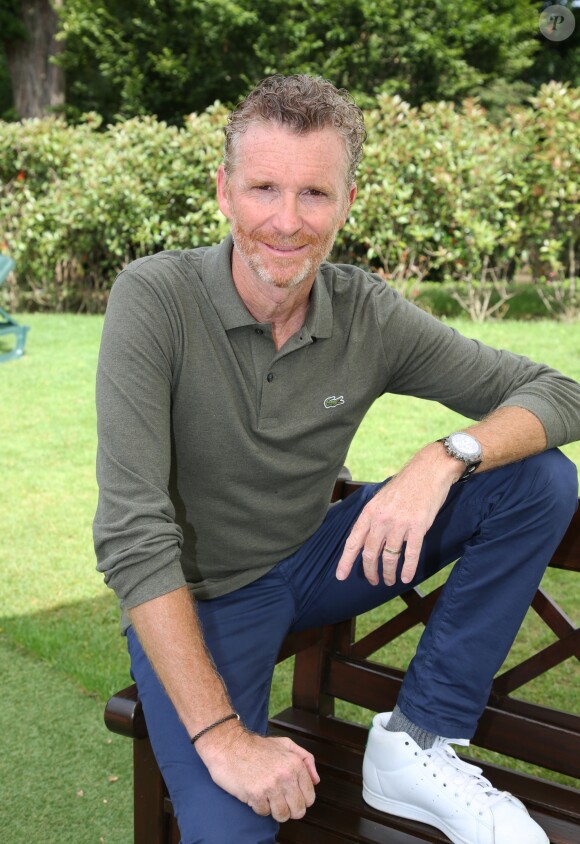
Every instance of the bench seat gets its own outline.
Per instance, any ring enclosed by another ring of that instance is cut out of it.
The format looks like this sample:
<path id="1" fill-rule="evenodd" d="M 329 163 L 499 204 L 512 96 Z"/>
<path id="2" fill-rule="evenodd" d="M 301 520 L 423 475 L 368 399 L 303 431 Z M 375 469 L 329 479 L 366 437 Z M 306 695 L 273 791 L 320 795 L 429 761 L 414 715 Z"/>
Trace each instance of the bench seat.
<path id="1" fill-rule="evenodd" d="M 445 835 L 435 829 L 413 821 L 387 816 L 367 805 L 362 798 L 362 762 L 368 729 L 334 718 L 325 718 L 290 707 L 271 719 L 271 735 L 287 736 L 315 755 L 321 782 L 317 789 L 317 801 L 309 812 L 309 823 L 317 826 L 321 832 L 343 836 L 338 841 L 364 842 L 370 844 L 424 842 L 449 842 Z M 553 844 L 576 844 L 580 839 L 580 795 L 578 790 L 487 763 L 478 763 L 488 777 L 497 788 L 508 791 L 524 801 L 531 815 L 546 831 Z M 291 821 L 282 826 L 278 839 L 281 844 L 300 844 L 302 822 L 296 823 Z M 327 841 L 326 837 L 320 837 L 318 841 Z M 473 763 L 473 759 L 461 757 Z"/>

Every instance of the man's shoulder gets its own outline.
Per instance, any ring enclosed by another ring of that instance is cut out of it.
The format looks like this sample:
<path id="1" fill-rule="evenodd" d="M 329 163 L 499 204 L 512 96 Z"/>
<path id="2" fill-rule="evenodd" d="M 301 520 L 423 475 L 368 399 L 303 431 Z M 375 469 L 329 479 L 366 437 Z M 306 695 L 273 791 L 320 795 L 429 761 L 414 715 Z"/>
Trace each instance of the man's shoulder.
<path id="1" fill-rule="evenodd" d="M 378 289 L 386 288 L 390 289 L 387 283 L 383 277 L 369 268 L 365 268 L 360 265 L 326 261 L 321 264 L 322 271 L 333 278 L 334 283 L 340 284 L 356 282 Z"/>
<path id="2" fill-rule="evenodd" d="M 118 276 L 135 275 L 149 279 L 153 279 L 174 274 L 178 277 L 185 268 L 195 269 L 197 265 L 201 266 L 204 254 L 212 247 L 201 247 L 193 249 L 186 249 L 166 250 L 138 258 L 129 263 Z"/>
<path id="3" fill-rule="evenodd" d="M 126 297 L 133 298 L 142 294 L 152 295 L 156 299 L 171 301 L 190 296 L 200 284 L 204 256 L 213 247 L 201 247 L 193 249 L 185 249 L 167 250 L 138 258 L 127 265 L 118 275 L 113 286 L 113 292 L 116 297 L 123 291 Z"/>
<path id="4" fill-rule="evenodd" d="M 321 266 L 322 277 L 330 296 L 335 316 L 341 314 L 354 322 L 361 321 L 367 325 L 366 319 L 371 316 L 381 330 L 389 329 L 393 338 L 397 332 L 403 339 L 409 330 L 430 333 L 450 330 L 444 327 L 443 323 L 410 301 L 388 283 L 380 274 L 355 265 L 325 262 Z"/>
<path id="5" fill-rule="evenodd" d="M 397 299 L 398 295 L 385 281 L 379 274 L 355 265 L 341 263 L 323 262 L 320 268 L 328 290 L 331 296 L 335 302 L 341 301 L 362 302 L 377 296 L 393 302 Z"/>

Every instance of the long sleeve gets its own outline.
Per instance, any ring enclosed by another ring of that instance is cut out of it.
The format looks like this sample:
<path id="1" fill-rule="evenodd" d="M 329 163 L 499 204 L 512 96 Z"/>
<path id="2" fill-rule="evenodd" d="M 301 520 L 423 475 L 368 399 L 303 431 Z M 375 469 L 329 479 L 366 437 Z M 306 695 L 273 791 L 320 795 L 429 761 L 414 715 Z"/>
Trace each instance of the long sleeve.
<path id="1" fill-rule="evenodd" d="M 157 594 L 171 591 L 185 583 L 179 559 L 182 538 L 169 492 L 171 457 L 171 429 L 170 420 L 174 335 L 166 304 L 153 287 L 133 269 L 122 273 L 111 292 L 102 338 L 98 367 L 96 396 L 98 421 L 97 477 L 99 486 L 98 507 L 94 523 L 94 537 L 98 566 L 109 586 L 115 590 L 123 608 L 130 608 Z M 148 581 L 156 581 L 153 589 Z"/>
<path id="2" fill-rule="evenodd" d="M 376 318 L 379 323 L 389 378 L 387 388 L 388 392 L 412 395 L 438 402 L 469 418 L 480 419 L 502 405 L 523 407 L 536 415 L 544 427 L 549 447 L 556 447 L 580 438 L 580 384 L 544 364 L 535 362 L 505 350 L 499 350 L 463 336 L 453 329 L 408 303 L 384 287 L 375 298 Z"/>

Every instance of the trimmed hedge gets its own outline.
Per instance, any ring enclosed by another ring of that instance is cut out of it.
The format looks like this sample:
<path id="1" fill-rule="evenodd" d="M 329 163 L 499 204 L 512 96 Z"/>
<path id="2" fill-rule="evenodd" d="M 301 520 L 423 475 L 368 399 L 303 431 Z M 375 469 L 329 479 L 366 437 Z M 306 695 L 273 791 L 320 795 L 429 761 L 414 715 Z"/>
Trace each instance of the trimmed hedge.
<path id="1" fill-rule="evenodd" d="M 366 116 L 369 138 L 359 176 L 359 195 L 335 248 L 334 259 L 370 265 L 409 296 L 418 297 L 423 279 L 454 284 L 457 301 L 476 300 L 493 287 L 496 303 L 514 279 L 524 277 L 542 287 L 548 308 L 560 299 L 568 307 L 576 302 L 575 278 L 578 265 L 578 220 L 580 205 L 580 144 L 576 127 L 580 110 L 580 90 L 550 82 L 526 108 L 517 108 L 497 126 L 475 100 L 466 100 L 459 109 L 448 103 L 426 104 L 416 110 L 397 97 L 381 96 Z M 213 244 L 229 229 L 215 203 L 214 175 L 220 161 L 226 110 L 218 104 L 203 113 L 188 117 L 183 128 L 170 127 L 152 117 L 134 119 L 101 129 L 98 116 L 90 116 L 85 124 L 73 127 L 55 119 L 0 124 L 0 244 L 17 262 L 17 272 L 4 293 L 13 308 L 99 311 L 105 307 L 108 290 L 119 268 L 136 257 L 159 250 Z"/>

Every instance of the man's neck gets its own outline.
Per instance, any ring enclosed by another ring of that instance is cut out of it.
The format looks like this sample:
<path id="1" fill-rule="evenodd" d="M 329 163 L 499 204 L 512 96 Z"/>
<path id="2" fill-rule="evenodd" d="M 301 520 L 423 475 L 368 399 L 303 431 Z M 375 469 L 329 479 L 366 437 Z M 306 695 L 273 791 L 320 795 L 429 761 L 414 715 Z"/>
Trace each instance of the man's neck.
<path id="1" fill-rule="evenodd" d="M 294 287 L 288 288 L 281 288 L 261 282 L 245 265 L 234 247 L 232 255 L 232 275 L 236 289 L 249 313 L 260 323 L 268 323 L 272 325 L 272 333 L 276 349 L 279 350 L 291 336 L 303 326 L 308 310 L 311 291 L 316 275 Z"/>

